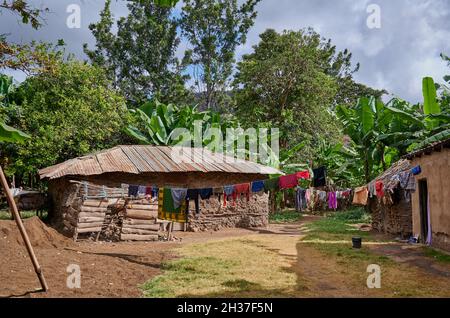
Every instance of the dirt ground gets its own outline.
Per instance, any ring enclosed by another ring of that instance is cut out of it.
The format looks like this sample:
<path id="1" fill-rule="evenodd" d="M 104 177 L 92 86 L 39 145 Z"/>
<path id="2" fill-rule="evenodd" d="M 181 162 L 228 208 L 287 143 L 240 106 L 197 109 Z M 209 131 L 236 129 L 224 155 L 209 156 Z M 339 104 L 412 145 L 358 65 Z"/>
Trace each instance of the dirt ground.
<path id="1" fill-rule="evenodd" d="M 25 219 L 26 227 L 51 290 L 46 293 L 36 291 L 40 286 L 17 228 L 13 221 L 0 221 L 0 297 L 141 297 L 142 293 L 138 286 L 155 276 L 161 274 L 161 263 L 176 257 L 176 248 L 189 244 L 240 237 L 257 241 L 268 250 L 277 252 L 281 258 L 291 264 L 290 271 L 295 272 L 298 278 L 296 283 L 300 295 L 307 297 L 325 297 L 384 296 L 379 293 L 369 291 L 365 288 L 356 289 L 348 280 L 344 269 L 333 258 L 325 257 L 313 248 L 300 244 L 299 240 L 302 236 L 301 225 L 317 218 L 305 216 L 300 223 L 291 224 L 271 225 L 265 229 L 229 229 L 216 232 L 185 233 L 177 232 L 176 236 L 182 239 L 181 242 L 113 243 L 85 241 L 76 243 L 48 227 L 37 218 Z M 435 263 L 432 259 L 423 256 L 418 249 L 413 250 L 408 246 L 393 244 L 372 247 L 373 251 L 389 257 L 396 262 L 415 268 L 421 279 L 434 281 L 438 284 L 450 284 L 450 266 Z M 67 268 L 71 264 L 80 265 L 82 280 L 81 289 L 69 289 L 66 284 L 68 275 Z"/>
<path id="2" fill-rule="evenodd" d="M 172 249 L 183 244 L 202 242 L 208 240 L 252 234 L 252 231 L 241 229 L 231 229 L 218 232 L 188 233 L 177 232 L 176 236 L 183 240 L 179 242 L 126 242 L 114 243 L 83 241 L 76 243 L 47 226 L 37 218 L 33 217 L 24 221 L 29 236 L 49 286 L 50 290 L 46 293 L 36 291 L 40 286 L 19 232 L 14 221 L 0 221 L 0 297 L 140 297 L 142 294 L 138 286 L 160 273 L 161 262 L 174 257 Z M 68 289 L 66 282 L 68 276 L 67 267 L 71 264 L 76 264 L 80 266 L 82 281 L 81 289 Z"/>

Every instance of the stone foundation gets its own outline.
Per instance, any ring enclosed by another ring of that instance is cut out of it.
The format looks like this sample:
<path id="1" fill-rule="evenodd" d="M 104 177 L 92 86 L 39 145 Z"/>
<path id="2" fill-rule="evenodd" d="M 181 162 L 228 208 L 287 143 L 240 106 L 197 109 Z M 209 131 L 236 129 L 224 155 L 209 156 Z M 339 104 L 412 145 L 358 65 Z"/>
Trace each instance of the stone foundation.
<path id="1" fill-rule="evenodd" d="M 392 196 L 393 201 L 393 205 L 386 204 L 375 197 L 369 199 L 369 208 L 372 215 L 372 228 L 382 233 L 400 236 L 406 239 L 411 237 L 413 231 L 412 228 L 412 212 L 411 201 L 406 202 L 403 190 L 396 190 Z"/>
<path id="2" fill-rule="evenodd" d="M 196 215 L 193 202 L 191 204 L 189 217 L 188 230 L 193 231 L 219 230 L 223 228 L 249 228 L 266 227 L 269 223 L 269 195 L 264 193 L 252 194 L 249 201 L 244 197 L 237 199 L 235 207 L 231 201 L 228 201 L 226 207 L 223 206 L 223 196 L 220 201 L 215 195 L 208 200 L 200 200 L 200 213 Z"/>

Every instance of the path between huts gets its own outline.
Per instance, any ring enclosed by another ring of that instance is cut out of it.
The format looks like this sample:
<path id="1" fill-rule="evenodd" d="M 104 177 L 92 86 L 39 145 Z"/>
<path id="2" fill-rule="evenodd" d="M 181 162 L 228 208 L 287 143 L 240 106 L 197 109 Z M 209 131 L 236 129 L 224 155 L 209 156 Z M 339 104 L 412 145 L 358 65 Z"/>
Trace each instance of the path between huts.
<path id="1" fill-rule="evenodd" d="M 279 296 L 299 297 L 355 297 L 385 296 L 383 290 L 377 291 L 367 289 L 365 282 L 365 267 L 356 276 L 335 258 L 326 256 L 315 248 L 301 243 L 304 225 L 319 218 L 306 215 L 301 222 L 288 224 L 272 224 L 266 229 L 228 229 L 216 232 L 190 233 L 177 233 L 183 242 L 115 243 L 74 242 L 53 230 L 36 218 L 26 220 L 25 224 L 50 288 L 48 293 L 35 292 L 39 285 L 17 229 L 12 221 L 0 221 L 0 297 L 142 297 L 142 292 L 139 286 L 153 277 L 162 274 L 161 263 L 178 258 L 178 248 L 212 242 L 224 242 L 238 239 L 253 242 L 260 248 L 276 255 L 281 263 L 286 264 L 286 272 L 292 274 L 293 280 L 285 291 L 281 292 Z M 429 260 L 417 252 L 412 254 L 410 249 L 402 249 L 399 244 L 372 247 L 375 253 L 385 254 L 396 262 L 416 267 L 418 274 L 423 275 L 423 279 L 450 284 L 449 267 L 424 263 Z M 80 266 L 82 278 L 81 289 L 68 289 L 67 284 L 67 267 L 71 264 L 76 264 Z"/>

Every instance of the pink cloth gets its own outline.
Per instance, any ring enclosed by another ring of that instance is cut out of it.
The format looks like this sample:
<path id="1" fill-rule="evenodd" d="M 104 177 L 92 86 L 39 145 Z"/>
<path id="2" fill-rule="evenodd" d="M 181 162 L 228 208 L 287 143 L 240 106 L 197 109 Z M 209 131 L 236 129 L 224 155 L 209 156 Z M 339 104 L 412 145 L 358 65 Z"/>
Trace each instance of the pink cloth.
<path id="1" fill-rule="evenodd" d="M 328 195 L 328 204 L 330 209 L 332 209 L 336 210 L 337 208 L 338 203 L 337 202 L 337 197 L 336 192 L 329 192 Z"/>

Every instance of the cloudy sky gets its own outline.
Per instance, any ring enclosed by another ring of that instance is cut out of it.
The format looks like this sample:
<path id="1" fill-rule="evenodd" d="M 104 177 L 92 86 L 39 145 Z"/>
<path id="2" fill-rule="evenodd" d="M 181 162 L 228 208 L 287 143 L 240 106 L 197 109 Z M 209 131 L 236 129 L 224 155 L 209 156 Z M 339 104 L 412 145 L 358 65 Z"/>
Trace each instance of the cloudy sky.
<path id="1" fill-rule="evenodd" d="M 312 27 L 326 38 L 331 38 L 334 44 L 340 49 L 348 48 L 353 54 L 353 61 L 362 63 L 360 70 L 355 76 L 357 81 L 376 88 L 385 88 L 392 94 L 413 102 L 421 101 L 421 79 L 425 76 L 432 76 L 437 82 L 442 81 L 443 76 L 450 73 L 450 69 L 438 56 L 442 51 L 450 56 L 450 1 L 446 0 L 286 0 L 262 0 L 258 7 L 258 16 L 254 25 L 249 34 L 247 43 L 238 49 L 238 58 L 243 54 L 251 52 L 252 46 L 258 42 L 258 35 L 266 29 L 271 28 L 281 31 L 285 29 L 296 30 L 307 27 Z M 67 50 L 80 58 L 85 58 L 82 49 L 82 43 L 94 44 L 94 40 L 88 28 L 90 23 L 98 20 L 104 1 L 100 0 L 29 0 L 37 7 L 47 7 L 51 10 L 45 16 L 45 26 L 36 31 L 28 26 L 22 25 L 17 17 L 4 12 L 0 16 L 0 34 L 7 34 L 10 42 L 26 43 L 32 40 L 55 41 L 62 38 L 67 44 Z M 68 16 L 67 9 L 70 4 L 79 4 L 81 11 L 81 27 L 70 29 L 66 23 Z M 374 17 L 373 4 L 377 5 L 380 10 L 381 28 L 369 28 L 367 21 Z M 116 18 L 126 15 L 125 1 L 113 1 L 113 12 Z M 13 72 L 15 78 L 22 81 L 25 75 Z M 186 45 L 182 43 L 180 53 Z"/>

